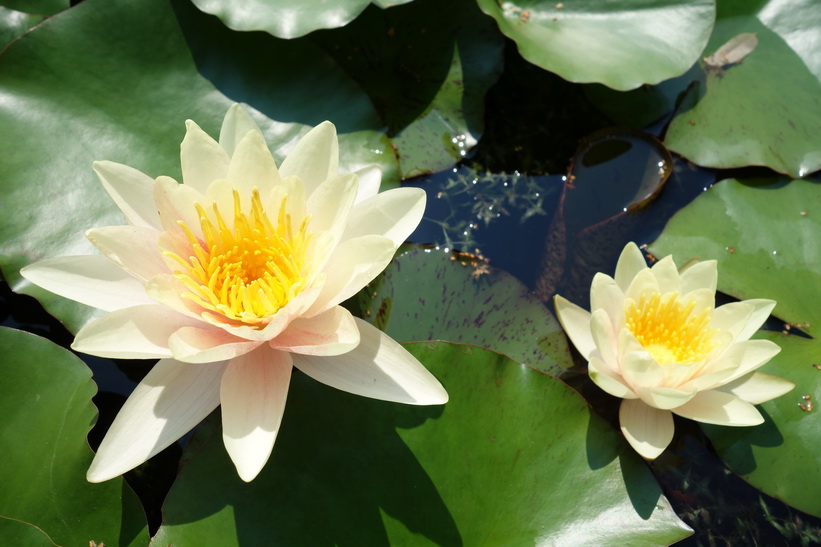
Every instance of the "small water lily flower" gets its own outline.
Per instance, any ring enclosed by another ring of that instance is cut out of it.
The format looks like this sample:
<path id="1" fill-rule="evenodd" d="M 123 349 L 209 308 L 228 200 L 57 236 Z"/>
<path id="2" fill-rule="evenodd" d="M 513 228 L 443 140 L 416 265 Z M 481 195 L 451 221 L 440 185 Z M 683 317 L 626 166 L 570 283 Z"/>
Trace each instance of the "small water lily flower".
<path id="1" fill-rule="evenodd" d="M 658 457 L 671 442 L 674 430 L 673 414 L 705 423 L 734 426 L 748 426 L 763 423 L 763 418 L 754 405 L 782 395 L 794 387 L 793 383 L 782 378 L 754 371 L 780 352 L 779 346 L 768 340 L 749 340 L 767 318 L 775 305 L 773 300 L 753 299 L 715 306 L 717 267 L 715 260 L 699 262 L 679 273 L 670 255 L 649 268 L 639 248 L 630 242 L 619 257 L 614 278 L 597 272 L 590 287 L 591 313 L 557 295 L 555 305 L 560 322 L 577 349 L 587 359 L 589 376 L 603 390 L 622 399 L 619 414 L 621 431 L 636 451 L 648 460 Z"/>
<path id="2" fill-rule="evenodd" d="M 227 111 L 218 143 L 190 120 L 181 147 L 182 184 L 166 176 L 153 179 L 129 166 L 103 161 L 92 166 L 106 190 L 130 224 L 89 230 L 86 236 L 102 254 L 47 259 L 24 268 L 23 275 L 30 281 L 54 293 L 109 312 L 82 327 L 71 346 L 77 351 L 110 358 L 160 359 L 127 400 L 103 440 L 86 476 L 90 482 L 102 482 L 128 471 L 166 448 L 221 405 L 224 445 L 243 480 L 251 481 L 267 462 L 279 430 L 293 366 L 320 382 L 351 393 L 384 400 L 423 405 L 446 403 L 448 395 L 439 382 L 399 344 L 368 323 L 354 317 L 339 304 L 356 293 L 388 266 L 397 248 L 420 222 L 425 206 L 425 191 L 405 187 L 378 193 L 382 172 L 374 165 L 349 174 L 339 173 L 337 132 L 331 122 L 322 123 L 303 136 L 278 167 L 258 127 L 244 108 L 235 104 Z"/>

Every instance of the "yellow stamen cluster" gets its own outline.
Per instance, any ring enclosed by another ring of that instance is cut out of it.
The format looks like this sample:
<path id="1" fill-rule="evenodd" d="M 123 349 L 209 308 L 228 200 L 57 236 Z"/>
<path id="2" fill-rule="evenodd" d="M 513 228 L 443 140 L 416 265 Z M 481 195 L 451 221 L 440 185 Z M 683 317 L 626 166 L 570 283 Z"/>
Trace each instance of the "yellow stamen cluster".
<path id="1" fill-rule="evenodd" d="M 252 192 L 250 214 L 243 213 L 238 192 L 234 190 L 233 229 L 229 228 L 215 203 L 213 209 L 216 224 L 210 220 L 200 203 L 196 205 L 204 239 L 199 239 L 183 221 L 177 221 L 191 246 L 191 255 L 185 258 L 171 251 L 164 253 L 184 267 L 173 274 L 191 291 L 182 295 L 207 310 L 221 315 L 230 321 L 261 328 L 267 324 L 272 316 L 305 288 L 306 255 L 311 235 L 307 230 L 308 217 L 304 219 L 295 234 L 292 229 L 290 216 L 286 213 L 286 198 L 281 201 L 276 224 L 271 222 L 262 204 L 259 192 L 256 188 Z"/>
<path id="2" fill-rule="evenodd" d="M 713 338 L 716 331 L 710 328 L 711 310 L 706 309 L 697 314 L 693 313 L 695 305 L 694 299 L 682 304 L 677 293 L 661 294 L 655 293 L 650 296 L 642 295 L 638 302 L 629 301 L 625 309 L 626 326 L 647 351 L 661 364 L 684 364 L 697 362 L 705 358 L 715 346 Z"/>

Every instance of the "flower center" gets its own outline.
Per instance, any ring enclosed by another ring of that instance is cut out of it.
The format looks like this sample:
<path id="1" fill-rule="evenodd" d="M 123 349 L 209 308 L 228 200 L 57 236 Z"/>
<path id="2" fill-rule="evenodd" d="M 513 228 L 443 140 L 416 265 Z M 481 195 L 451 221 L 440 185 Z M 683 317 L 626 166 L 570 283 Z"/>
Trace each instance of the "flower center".
<path id="1" fill-rule="evenodd" d="M 198 239 L 184 221 L 178 221 L 191 246 L 191 254 L 187 259 L 168 250 L 166 254 L 184 267 L 173 274 L 191 291 L 182 295 L 207 310 L 218 313 L 229 320 L 260 328 L 264 327 L 272 316 L 305 288 L 306 254 L 311 235 L 307 230 L 308 217 L 304 219 L 296 233 L 292 229 L 290 216 L 286 212 L 286 197 L 280 205 L 276 224 L 272 223 L 262 205 L 259 192 L 256 188 L 252 191 L 250 214 L 246 214 L 241 210 L 239 194 L 234 190 L 234 216 L 233 229 L 229 229 L 216 204 L 213 207 L 217 225 L 210 221 L 201 205 L 196 203 L 204 240 Z"/>
<path id="2" fill-rule="evenodd" d="M 643 294 L 639 301 L 630 301 L 625 310 L 626 326 L 643 346 L 659 364 L 674 363 L 678 364 L 693 363 L 704 359 L 715 346 L 713 338 L 716 331 L 709 328 L 712 310 L 706 309 L 694 315 L 695 300 L 681 303 L 677 293 L 660 294 L 655 292 L 649 298 Z"/>

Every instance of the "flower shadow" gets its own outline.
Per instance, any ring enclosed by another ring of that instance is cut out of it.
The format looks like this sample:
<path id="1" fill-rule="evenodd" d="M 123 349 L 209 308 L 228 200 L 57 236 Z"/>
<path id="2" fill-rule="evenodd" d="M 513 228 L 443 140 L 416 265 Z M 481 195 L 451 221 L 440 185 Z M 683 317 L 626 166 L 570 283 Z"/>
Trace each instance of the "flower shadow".
<path id="1" fill-rule="evenodd" d="M 421 535 L 438 544 L 461 545 L 462 541 L 453 518 L 426 472 L 397 433 L 396 429 L 420 424 L 442 412 L 441 407 L 413 407 L 362 398 L 331 389 L 295 371 L 280 435 L 265 469 L 254 481 L 246 484 L 239 479 L 223 447 L 218 420 L 214 414 L 193 438 L 181 474 L 165 502 L 163 526 L 173 527 L 198 522 L 189 532 L 207 522 L 220 522 L 219 532 L 230 531 L 241 545 L 271 544 L 282 545 L 389 545 L 397 541 L 389 535 L 387 521 L 400 522 L 409 533 Z M 223 521 L 233 517 L 233 526 Z"/>

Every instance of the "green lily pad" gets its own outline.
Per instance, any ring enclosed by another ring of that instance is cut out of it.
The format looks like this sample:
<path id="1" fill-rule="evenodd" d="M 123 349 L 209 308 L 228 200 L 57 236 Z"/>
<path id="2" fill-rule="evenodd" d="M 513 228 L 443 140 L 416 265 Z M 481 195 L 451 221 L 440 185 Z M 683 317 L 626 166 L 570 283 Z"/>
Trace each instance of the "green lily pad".
<path id="1" fill-rule="evenodd" d="M 2 48 L 29 29 L 45 19 L 45 16 L 27 13 L 10 9 L 0 6 L 0 48 Z"/>
<path id="2" fill-rule="evenodd" d="M 454 344 L 425 342 L 405 346 L 440 379 L 451 395 L 445 406 L 420 407 L 375 401 L 340 392 L 298 374 L 292 379 L 284 425 L 265 470 L 249 485 L 239 480 L 226 454 L 215 419 L 196 433 L 187 452 L 192 456 L 170 492 L 163 509 L 164 522 L 153 542 L 158 545 L 176 544 L 375 545 L 522 545 L 549 541 L 558 544 L 603 544 L 660 545 L 682 539 L 690 531 L 676 516 L 647 468 L 611 427 L 595 416 L 579 395 L 558 380 L 485 349 Z"/>
<path id="3" fill-rule="evenodd" d="M 53 15 L 69 8 L 70 6 L 70 0 L 3 0 L 3 6 L 9 9 L 27 13 L 48 16 Z"/>
<path id="4" fill-rule="evenodd" d="M 504 354 L 516 361 L 558 376 L 572 367 L 573 362 L 564 332 L 551 312 L 517 279 L 503 271 L 490 267 L 477 257 L 415 246 L 397 256 L 384 272 L 361 291 L 356 299 L 360 315 L 400 342 L 438 339 L 483 346 Z"/>
<path id="5" fill-rule="evenodd" d="M 146 545 L 148 540 L 147 525 L 137 498 L 120 478 L 100 484 L 87 483 L 85 475 L 93 456 L 85 437 L 96 419 L 96 410 L 90 400 L 96 389 L 89 369 L 68 351 L 40 337 L 7 328 L 0 328 L 0 348 L 3 383 L 0 389 L 0 409 L 4 422 L 0 435 L 0 449 L 4 460 L 0 470 L 0 542 L 4 545 L 26 545 L 51 544 L 39 536 L 44 534 L 55 545 L 88 545 L 90 540 L 109 545 Z"/>
<path id="6" fill-rule="evenodd" d="M 74 332 L 96 312 L 26 284 L 19 275 L 20 268 L 41 258 L 93 252 L 83 234 L 89 227 L 122 224 L 122 217 L 91 171 L 92 161 L 105 159 L 127 164 L 155 177 L 164 174 L 179 178 L 179 145 L 184 135 L 184 119 L 193 118 L 209 133 L 217 136 L 223 116 L 232 102 L 197 72 L 170 5 L 163 1 L 88 0 L 46 21 L 10 45 L 0 57 L 0 123 L 5 138 L 0 139 L 0 154 L 4 158 L 3 199 L 0 203 L 0 263 L 5 277 L 14 290 L 32 295 Z M 344 165 L 380 164 L 388 172 L 396 173 L 394 152 L 381 132 L 365 131 L 340 137 Z M 302 124 L 274 123 L 258 113 L 253 113 L 277 155 L 306 129 Z M 48 65 L 48 70 L 32 69 Z"/>
<path id="7" fill-rule="evenodd" d="M 720 6 L 715 29 L 704 54 L 711 55 L 723 44 L 742 33 L 755 33 L 758 45 L 739 63 L 718 67 L 704 65 L 700 84 L 691 90 L 684 103 L 686 107 L 672 120 L 666 136 L 666 146 L 697 164 L 710 167 L 727 168 L 751 165 L 762 165 L 794 177 L 802 177 L 821 168 L 821 67 L 816 44 L 821 43 L 821 11 L 813 0 L 803 0 L 789 3 L 772 0 L 768 2 L 735 2 Z"/>
<path id="8" fill-rule="evenodd" d="M 821 401 L 821 370 L 815 366 L 821 364 L 821 347 L 817 333 L 821 324 L 818 300 L 821 279 L 821 184 L 806 180 L 772 179 L 745 184 L 735 180 L 722 181 L 701 195 L 690 205 L 673 217 L 658 240 L 649 249 L 658 256 L 674 255 L 680 264 L 693 257 L 718 260 L 718 289 L 739 299 L 768 298 L 778 301 L 773 315 L 792 325 L 784 331 L 800 330 L 813 338 L 761 331 L 758 336 L 774 340 L 783 350 L 759 371 L 795 381 L 797 387 L 790 393 L 761 405 L 767 421 L 760 426 L 739 428 L 707 426 L 703 428 L 727 464 L 756 487 L 807 513 L 821 517 L 821 498 L 817 495 L 821 482 L 818 470 L 821 465 L 821 414 L 817 407 L 808 413 L 798 405 L 807 403 L 803 396 L 808 395 L 812 401 Z"/>
<path id="9" fill-rule="evenodd" d="M 227 26 L 235 30 L 245 31 L 262 30 L 280 38 L 290 39 L 299 37 L 319 29 L 330 29 L 345 26 L 355 19 L 371 2 L 383 8 L 407 3 L 413 0 L 372 0 L 340 0 L 307 2 L 303 0 L 250 0 L 240 4 L 229 0 L 191 0 L 195 5 L 204 12 L 217 16 Z"/>
<path id="10" fill-rule="evenodd" d="M 496 20 L 502 32 L 516 42 L 520 52 L 525 59 L 570 81 L 581 83 L 600 83 L 621 91 L 637 88 L 643 84 L 655 84 L 683 73 L 697 60 L 710 35 L 715 17 L 714 0 L 637 0 L 626 2 L 599 0 L 557 2 L 553 0 L 519 0 L 500 2 L 496 0 L 477 0 L 481 9 Z"/>

